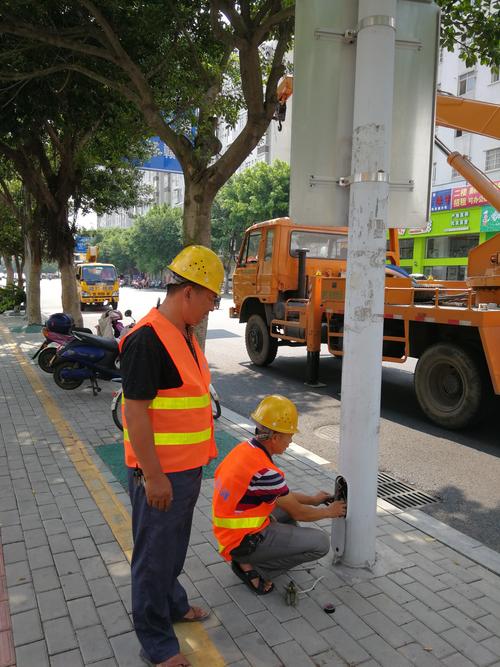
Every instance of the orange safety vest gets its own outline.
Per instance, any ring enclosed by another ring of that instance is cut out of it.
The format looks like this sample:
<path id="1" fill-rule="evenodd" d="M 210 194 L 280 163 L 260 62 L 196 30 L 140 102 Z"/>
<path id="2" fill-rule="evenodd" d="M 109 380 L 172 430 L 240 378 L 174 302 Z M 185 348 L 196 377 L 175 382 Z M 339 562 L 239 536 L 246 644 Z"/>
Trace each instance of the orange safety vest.
<path id="1" fill-rule="evenodd" d="M 262 531 L 270 522 L 269 516 L 275 508 L 276 503 L 262 503 L 255 508 L 237 512 L 235 508 L 247 490 L 252 477 L 263 468 L 272 469 L 284 476 L 283 472 L 273 464 L 264 451 L 246 441 L 237 445 L 218 466 L 215 472 L 215 487 L 213 499 L 213 530 L 219 546 L 219 551 L 226 560 L 231 560 L 230 551 L 238 546 L 246 535 Z"/>
<path id="2" fill-rule="evenodd" d="M 153 431 L 155 448 L 163 472 L 176 472 L 192 469 L 204 465 L 217 456 L 210 393 L 209 389 L 210 375 L 207 361 L 194 336 L 193 343 L 199 364 L 195 360 L 183 335 L 176 327 L 154 307 L 120 342 L 120 351 L 127 336 L 136 331 L 140 326 L 151 326 L 174 361 L 181 378 L 182 385 L 173 389 L 160 389 L 147 408 Z M 129 438 L 124 406 L 127 401 L 124 397 L 122 409 L 124 432 L 125 464 L 130 467 L 141 467 Z"/>

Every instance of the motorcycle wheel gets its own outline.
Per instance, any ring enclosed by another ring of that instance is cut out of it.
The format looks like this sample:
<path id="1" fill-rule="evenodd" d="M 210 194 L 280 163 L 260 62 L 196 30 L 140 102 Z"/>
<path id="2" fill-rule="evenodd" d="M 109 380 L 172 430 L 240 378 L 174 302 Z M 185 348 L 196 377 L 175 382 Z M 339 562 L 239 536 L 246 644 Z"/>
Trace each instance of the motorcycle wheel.
<path id="1" fill-rule="evenodd" d="M 115 424 L 120 431 L 123 431 L 121 397 L 122 399 L 122 391 L 121 388 L 113 398 L 111 409 L 112 413 L 112 417 Z"/>
<path id="2" fill-rule="evenodd" d="M 40 367 L 44 372 L 52 374 L 54 371 L 53 362 L 56 356 L 57 352 L 56 348 L 48 347 L 42 350 L 38 356 L 38 363 Z"/>
<path id="3" fill-rule="evenodd" d="M 67 390 L 72 390 L 77 388 L 83 383 L 83 379 L 70 379 L 62 377 L 61 373 L 65 370 L 77 368 L 79 367 L 78 363 L 66 361 L 56 365 L 54 369 L 54 380 L 58 387 Z"/>
<path id="4" fill-rule="evenodd" d="M 210 392 L 210 396 L 211 400 L 212 412 L 214 420 L 218 419 L 221 415 L 221 407 L 219 397 L 215 389 L 211 383 L 209 388 Z"/>

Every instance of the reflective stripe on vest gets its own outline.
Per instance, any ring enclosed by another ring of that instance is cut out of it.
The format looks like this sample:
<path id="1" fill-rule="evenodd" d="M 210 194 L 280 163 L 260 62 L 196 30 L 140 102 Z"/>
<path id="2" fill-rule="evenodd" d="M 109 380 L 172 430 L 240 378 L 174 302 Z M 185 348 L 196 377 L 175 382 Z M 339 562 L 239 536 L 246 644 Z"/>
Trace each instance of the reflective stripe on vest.
<path id="1" fill-rule="evenodd" d="M 157 446 L 182 445 L 195 445 L 206 442 L 212 436 L 212 427 L 204 430 L 196 432 L 178 433 L 164 433 L 154 432 L 154 444 Z M 124 429 L 124 440 L 129 441 L 129 434 L 128 429 Z"/>
<path id="2" fill-rule="evenodd" d="M 199 408 L 210 406 L 210 395 L 208 393 L 198 397 L 162 397 L 158 396 L 153 399 L 149 405 L 150 408 L 157 409 L 171 410 L 173 409 L 177 410 Z"/>
<path id="3" fill-rule="evenodd" d="M 283 476 L 283 472 L 275 465 L 266 453 L 248 442 L 242 442 L 235 446 L 220 463 L 215 472 L 215 486 L 212 509 L 213 530 L 219 547 L 219 553 L 227 560 L 231 560 L 231 551 L 240 544 L 247 534 L 258 533 L 266 528 L 270 522 L 269 516 L 275 507 L 275 502 L 268 503 L 262 502 L 256 507 L 252 507 L 241 511 L 236 509 L 240 500 L 246 494 L 250 481 L 254 475 L 264 468 L 270 469 Z"/>
<path id="4" fill-rule="evenodd" d="M 151 327 L 172 359 L 180 376 L 181 386 L 168 389 L 158 389 L 157 394 L 148 404 L 147 414 L 152 427 L 155 452 L 163 472 L 178 472 L 196 468 L 204 465 L 217 456 L 209 389 L 210 375 L 207 362 L 195 338 L 191 341 L 195 352 L 194 356 L 182 332 L 154 307 L 119 344 L 122 350 L 123 341 L 143 326 Z M 124 402 L 123 417 L 125 462 L 127 466 L 133 468 L 140 465 L 131 442 L 126 416 L 127 398 Z"/>
<path id="5" fill-rule="evenodd" d="M 268 517 L 267 516 L 262 516 L 242 518 L 226 518 L 213 516 L 213 524 L 218 527 L 230 528 L 231 529 L 256 528 L 261 527 Z"/>

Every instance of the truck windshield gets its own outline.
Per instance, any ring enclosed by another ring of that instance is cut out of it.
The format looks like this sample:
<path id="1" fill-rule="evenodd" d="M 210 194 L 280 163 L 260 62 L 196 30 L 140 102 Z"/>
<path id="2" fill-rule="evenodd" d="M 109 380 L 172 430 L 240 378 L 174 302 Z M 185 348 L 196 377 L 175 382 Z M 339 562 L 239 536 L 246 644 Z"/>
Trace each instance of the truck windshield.
<path id="1" fill-rule="evenodd" d="M 297 230 L 291 232 L 290 245 L 290 254 L 294 256 L 297 250 L 306 247 L 309 251 L 306 256 L 307 258 L 320 259 L 347 259 L 347 235 L 324 232 Z"/>
<path id="2" fill-rule="evenodd" d="M 116 279 L 116 272 L 115 267 L 103 265 L 96 265 L 92 266 L 82 266 L 82 280 L 89 284 L 105 283 L 106 284 L 113 284 Z"/>

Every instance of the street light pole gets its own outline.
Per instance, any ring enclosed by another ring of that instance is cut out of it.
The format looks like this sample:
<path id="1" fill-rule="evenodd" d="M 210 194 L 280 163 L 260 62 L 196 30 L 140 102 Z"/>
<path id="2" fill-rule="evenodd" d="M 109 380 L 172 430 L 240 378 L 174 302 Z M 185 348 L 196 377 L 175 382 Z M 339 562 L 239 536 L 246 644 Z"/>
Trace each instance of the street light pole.
<path id="1" fill-rule="evenodd" d="M 394 78 L 396 9 L 398 0 L 359 0 L 353 126 L 352 165 L 349 179 L 350 189 L 349 224 L 343 359 L 339 469 L 349 483 L 349 496 L 343 564 L 353 567 L 371 567 L 375 561 L 375 537 L 383 323 L 387 217 L 389 192 L 390 163 Z"/>

